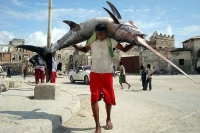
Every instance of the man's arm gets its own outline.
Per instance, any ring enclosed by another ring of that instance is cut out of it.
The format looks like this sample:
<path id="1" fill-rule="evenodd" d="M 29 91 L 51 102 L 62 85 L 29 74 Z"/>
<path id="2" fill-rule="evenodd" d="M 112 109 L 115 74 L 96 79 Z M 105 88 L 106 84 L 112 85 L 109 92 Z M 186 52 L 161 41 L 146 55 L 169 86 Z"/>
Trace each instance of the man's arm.
<path id="1" fill-rule="evenodd" d="M 85 47 L 81 47 L 76 45 L 73 45 L 73 47 L 82 52 L 86 53 L 91 49 L 89 45 Z"/>
<path id="2" fill-rule="evenodd" d="M 124 48 L 119 42 L 116 46 L 116 48 L 124 52 L 126 52 L 132 48 L 134 46 L 130 44 L 125 46 Z"/>

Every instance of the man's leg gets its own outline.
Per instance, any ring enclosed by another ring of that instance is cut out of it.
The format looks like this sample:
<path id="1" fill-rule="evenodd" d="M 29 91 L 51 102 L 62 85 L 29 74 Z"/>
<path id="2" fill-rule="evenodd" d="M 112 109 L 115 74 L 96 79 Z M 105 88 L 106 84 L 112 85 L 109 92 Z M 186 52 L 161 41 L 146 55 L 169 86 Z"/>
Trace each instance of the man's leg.
<path id="1" fill-rule="evenodd" d="M 41 83 L 44 83 L 45 76 L 44 72 L 40 70 L 40 73 Z"/>
<path id="2" fill-rule="evenodd" d="M 149 78 L 149 90 L 153 89 L 152 88 L 152 83 L 151 85 L 152 81 L 152 80 L 153 79 Z"/>
<path id="3" fill-rule="evenodd" d="M 39 83 L 39 79 L 35 78 L 35 83 L 38 84 Z"/>
<path id="4" fill-rule="evenodd" d="M 94 119 L 96 124 L 96 128 L 95 132 L 97 132 L 98 133 L 101 129 L 99 121 L 99 108 L 98 101 L 97 101 L 91 105 L 93 113 Z"/>
<path id="5" fill-rule="evenodd" d="M 106 104 L 106 111 L 107 115 L 106 124 L 106 129 L 108 130 L 113 128 L 113 126 L 111 122 L 111 113 L 112 105 Z"/>
<path id="6" fill-rule="evenodd" d="M 128 85 L 128 89 L 130 89 L 131 86 L 130 85 L 127 81 L 126 79 L 126 75 L 123 75 L 124 77 L 123 76 L 124 82 L 125 83 Z"/>
<path id="7" fill-rule="evenodd" d="M 130 89 L 131 85 L 127 82 L 125 83 L 128 85 L 128 89 Z"/>
<path id="8" fill-rule="evenodd" d="M 122 83 L 120 83 L 121 87 L 121 89 L 124 89 Z"/>
<path id="9" fill-rule="evenodd" d="M 145 89 L 145 79 L 142 79 L 142 85 L 144 91 Z"/>
<path id="10" fill-rule="evenodd" d="M 51 83 L 55 83 L 56 81 L 56 72 L 52 72 L 51 79 Z"/>
<path id="11" fill-rule="evenodd" d="M 148 84 L 148 77 L 147 80 L 145 82 L 145 90 L 147 90 Z"/>

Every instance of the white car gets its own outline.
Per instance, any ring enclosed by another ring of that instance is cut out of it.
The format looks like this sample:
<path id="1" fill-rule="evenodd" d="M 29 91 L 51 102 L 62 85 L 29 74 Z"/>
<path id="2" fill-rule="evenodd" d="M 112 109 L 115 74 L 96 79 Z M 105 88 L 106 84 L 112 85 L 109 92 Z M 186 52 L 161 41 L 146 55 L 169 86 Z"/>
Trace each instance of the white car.
<path id="1" fill-rule="evenodd" d="M 88 85 L 90 81 L 89 79 L 89 75 L 91 70 L 91 66 L 79 66 L 73 69 L 74 70 L 69 71 L 68 78 L 70 79 L 71 83 L 74 83 L 76 81 L 84 81 L 84 83 Z"/>

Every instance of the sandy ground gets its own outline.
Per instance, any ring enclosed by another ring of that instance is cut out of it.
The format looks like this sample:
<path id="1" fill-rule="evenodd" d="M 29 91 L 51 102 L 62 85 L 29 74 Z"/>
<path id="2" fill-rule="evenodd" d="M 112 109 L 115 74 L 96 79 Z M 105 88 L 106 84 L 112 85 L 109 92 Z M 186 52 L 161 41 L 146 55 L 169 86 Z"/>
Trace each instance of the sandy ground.
<path id="1" fill-rule="evenodd" d="M 116 98 L 117 105 L 113 106 L 112 113 L 112 121 L 114 126 L 113 130 L 105 130 L 105 122 L 106 118 L 105 107 L 103 100 L 99 102 L 100 110 L 100 123 L 102 127 L 102 132 L 105 133 L 168 133 L 190 133 L 196 133 L 200 131 L 200 83 L 200 75 L 190 75 L 198 84 L 196 84 L 184 76 L 180 75 L 170 76 L 172 75 L 164 76 L 158 76 L 154 75 L 152 81 L 153 87 L 152 91 L 142 91 L 141 83 L 139 75 L 127 75 L 127 81 L 132 85 L 131 89 L 127 89 L 128 86 L 124 84 L 125 88 L 124 90 L 121 90 L 118 82 L 118 77 L 114 78 L 114 83 Z M 85 85 L 80 82 L 73 84 L 69 83 L 69 79 L 66 79 L 67 88 L 72 92 L 78 94 L 81 100 L 81 107 L 79 111 L 68 121 L 55 131 L 55 133 L 92 133 L 95 129 L 95 125 L 94 120 L 92 114 L 90 103 L 90 97 L 89 86 Z"/>

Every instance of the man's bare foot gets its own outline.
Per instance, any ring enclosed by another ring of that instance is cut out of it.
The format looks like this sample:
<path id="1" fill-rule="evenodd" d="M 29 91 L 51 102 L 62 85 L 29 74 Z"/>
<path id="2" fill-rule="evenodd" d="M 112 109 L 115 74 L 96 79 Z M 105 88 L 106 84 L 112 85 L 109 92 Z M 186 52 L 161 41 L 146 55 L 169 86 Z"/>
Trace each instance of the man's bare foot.
<path id="1" fill-rule="evenodd" d="M 129 84 L 128 89 L 130 89 L 131 85 L 130 86 Z"/>
<path id="2" fill-rule="evenodd" d="M 113 129 L 113 123 L 112 125 L 111 120 L 106 120 L 106 130 L 110 130 Z"/>
<path id="3" fill-rule="evenodd" d="M 101 127 L 97 127 L 94 133 L 101 133 Z"/>

